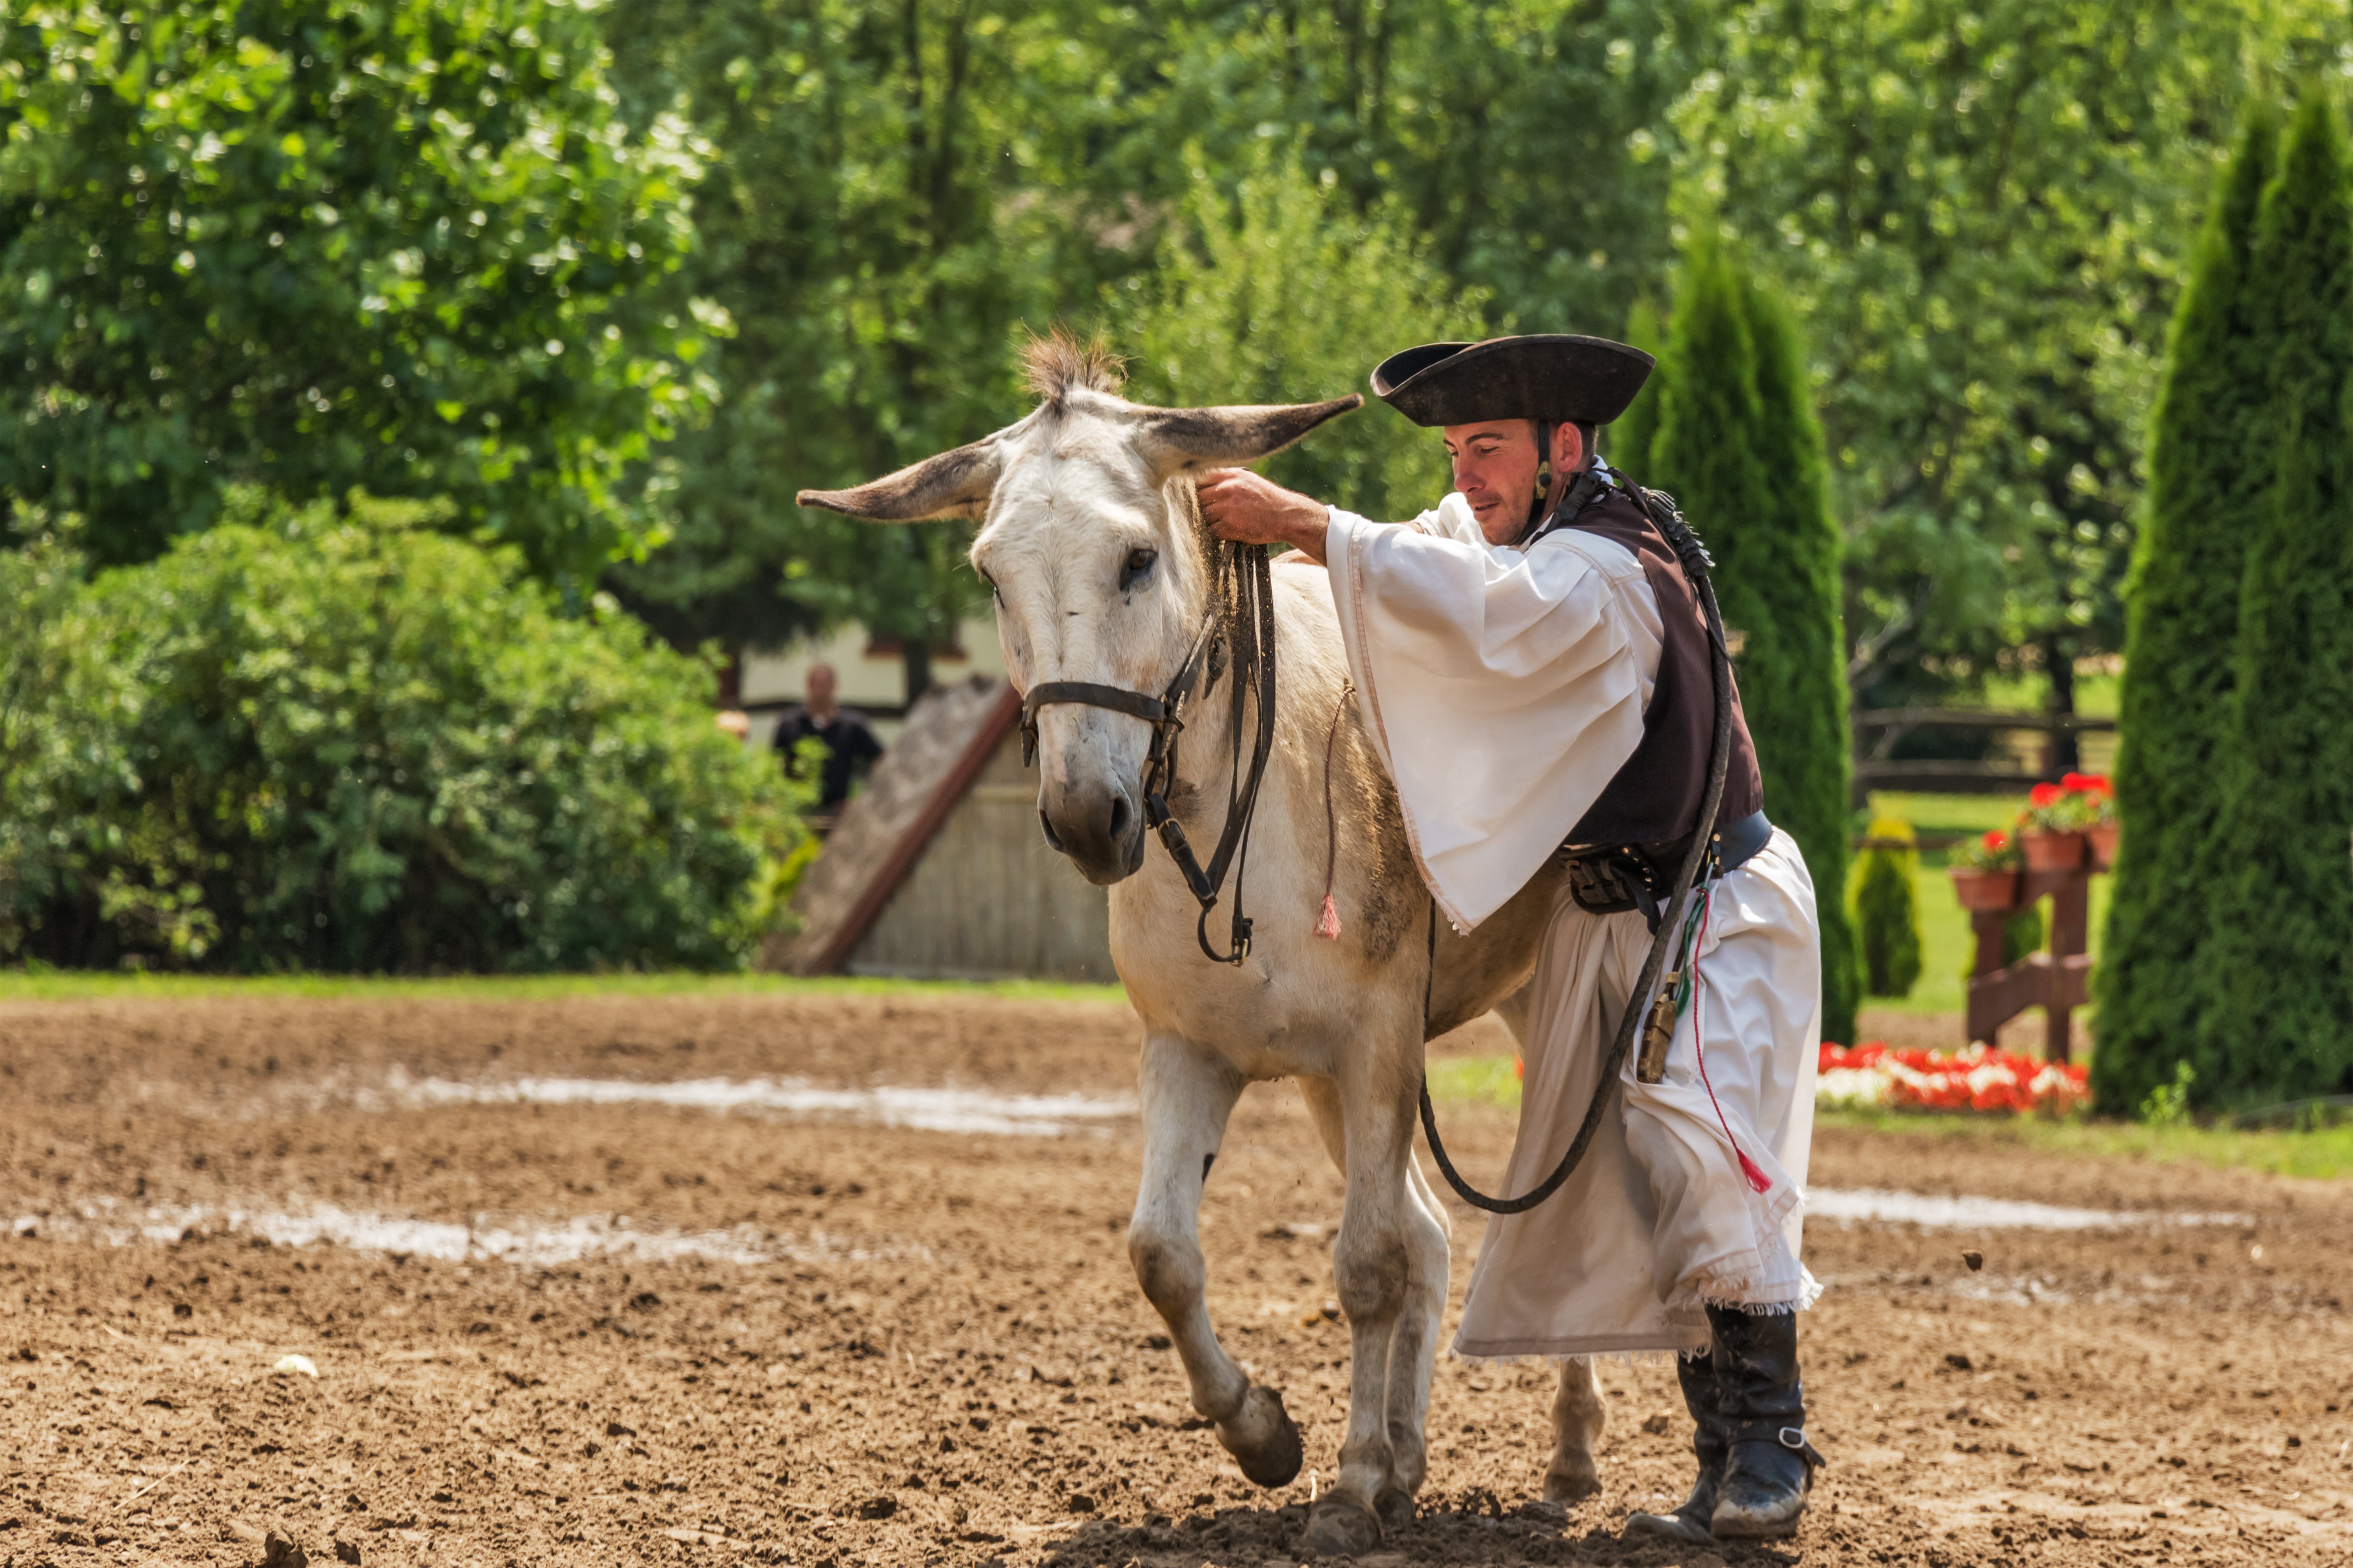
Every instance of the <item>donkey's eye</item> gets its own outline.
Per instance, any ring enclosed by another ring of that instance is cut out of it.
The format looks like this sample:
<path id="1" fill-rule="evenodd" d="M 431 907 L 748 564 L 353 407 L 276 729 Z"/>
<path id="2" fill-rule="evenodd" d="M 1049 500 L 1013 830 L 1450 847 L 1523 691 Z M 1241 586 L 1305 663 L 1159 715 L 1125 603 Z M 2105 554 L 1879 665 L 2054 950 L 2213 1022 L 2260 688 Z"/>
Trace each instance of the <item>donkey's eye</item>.
<path id="1" fill-rule="evenodd" d="M 976 566 L 975 570 L 990 590 L 993 597 L 1000 605 L 1002 602 L 1001 593 L 992 575 L 985 570 Z"/>
<path id="2" fill-rule="evenodd" d="M 1157 551 L 1151 548 L 1136 548 L 1128 552 L 1122 565 L 1118 585 L 1124 592 L 1149 574 L 1156 560 Z"/>

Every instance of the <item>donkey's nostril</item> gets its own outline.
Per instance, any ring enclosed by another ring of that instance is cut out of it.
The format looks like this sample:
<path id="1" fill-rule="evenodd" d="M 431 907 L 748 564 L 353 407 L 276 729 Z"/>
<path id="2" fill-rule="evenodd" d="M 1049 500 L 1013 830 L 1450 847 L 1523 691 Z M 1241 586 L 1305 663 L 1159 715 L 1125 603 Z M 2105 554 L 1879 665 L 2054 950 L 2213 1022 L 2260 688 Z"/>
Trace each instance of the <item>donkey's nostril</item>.
<path id="1" fill-rule="evenodd" d="M 1044 837 L 1051 848 L 1057 852 L 1067 853 L 1066 847 L 1057 833 L 1050 816 L 1041 808 L 1039 813 Z"/>
<path id="2" fill-rule="evenodd" d="M 1124 795 L 1114 795 L 1112 802 L 1110 816 L 1109 839 L 1115 844 L 1120 840 L 1130 813 L 1130 809 Z"/>

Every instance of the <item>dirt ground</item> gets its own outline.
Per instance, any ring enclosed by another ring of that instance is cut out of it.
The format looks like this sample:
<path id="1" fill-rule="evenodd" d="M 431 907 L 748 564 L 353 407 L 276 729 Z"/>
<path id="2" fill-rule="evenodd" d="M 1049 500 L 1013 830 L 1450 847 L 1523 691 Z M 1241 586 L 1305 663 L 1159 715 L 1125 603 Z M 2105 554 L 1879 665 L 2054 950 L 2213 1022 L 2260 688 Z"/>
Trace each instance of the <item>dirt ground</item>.
<path id="1" fill-rule="evenodd" d="M 452 1564 L 668 1563 L 1270 1565 L 1295 1559 L 1308 1497 L 1335 1463 L 1347 1334 L 1324 1313 L 1339 1188 L 1288 1085 L 1247 1095 L 1205 1200 L 1212 1308 L 1237 1354 L 1283 1393 L 1303 1429 L 1309 1470 L 1278 1494 L 1251 1488 L 1187 1408 L 1181 1374 L 1127 1268 L 1123 1235 L 1140 1147 L 1134 1116 L 1057 1111 L 1055 1096 L 1131 1097 L 1134 1030 L 1124 1008 L 996 1000 L 745 996 L 527 1002 L 183 1001 L 0 1006 L 0 1564 L 256 1563 L 273 1527 L 322 1562 Z M 1829 1289 L 1803 1332 L 1814 1438 L 1831 1458 L 1802 1534 L 1771 1550 L 1620 1546 L 1626 1513 L 1682 1497 L 1688 1429 L 1666 1365 L 1609 1363 L 1602 1495 L 1565 1513 L 1538 1504 L 1550 1369 L 1440 1361 L 1422 1518 L 1368 1563 L 2341 1564 L 2353 1560 L 2347 1295 L 2353 1292 L 2353 1199 L 2337 1187 L 2185 1166 L 2063 1160 L 1957 1140 L 1832 1131 L 1817 1141 L 1815 1186 L 1970 1195 L 2146 1213 L 2147 1223 L 2068 1233 L 1813 1223 L 1807 1255 Z M 546 1079 L 664 1084 L 769 1077 L 848 1090 L 881 1085 L 985 1089 L 1022 1131 L 924 1131 L 851 1096 L 818 1111 L 604 1101 Z M 1511 1133 L 1502 1112 L 1457 1109 L 1448 1118 L 1469 1170 L 1497 1171 Z M 1457 1215 L 1457 1301 L 1481 1229 L 1466 1210 Z M 345 1237 L 295 1245 L 301 1222 Z"/>

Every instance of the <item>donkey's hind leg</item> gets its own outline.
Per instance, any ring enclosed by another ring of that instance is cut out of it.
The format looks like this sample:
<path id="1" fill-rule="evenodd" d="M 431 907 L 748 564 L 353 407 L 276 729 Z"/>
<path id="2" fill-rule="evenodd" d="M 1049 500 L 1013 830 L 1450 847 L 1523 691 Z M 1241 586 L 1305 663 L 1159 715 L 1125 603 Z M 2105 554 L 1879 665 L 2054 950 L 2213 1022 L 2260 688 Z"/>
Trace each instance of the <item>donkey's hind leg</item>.
<path id="1" fill-rule="evenodd" d="M 1205 1306 L 1205 1264 L 1198 1244 L 1198 1206 L 1231 1110 L 1245 1082 L 1225 1061 L 1176 1036 L 1153 1035 L 1144 1044 L 1140 1081 L 1145 1143 L 1142 1178 L 1129 1232 L 1130 1258 L 1144 1292 L 1166 1321 L 1188 1378 L 1194 1409 L 1216 1425 L 1217 1436 L 1251 1481 L 1267 1488 L 1284 1486 L 1296 1478 L 1303 1458 L 1299 1435 L 1275 1390 L 1252 1385 L 1219 1345 Z"/>
<path id="2" fill-rule="evenodd" d="M 1416 1243 L 1409 1237 L 1409 1219 L 1420 1212 L 1408 1193 L 1412 1115 L 1410 1091 L 1387 1092 L 1376 1086 L 1388 1075 L 1366 1069 L 1355 1081 L 1337 1085 L 1346 1195 L 1334 1253 L 1335 1289 L 1351 1332 L 1350 1402 L 1336 1483 L 1311 1510 L 1304 1542 L 1321 1555 L 1353 1555 L 1373 1549 L 1382 1539 L 1381 1510 L 1385 1495 L 1393 1493 L 1393 1452 L 1388 1433 L 1395 1348 L 1400 1321 L 1416 1298 L 1411 1286 Z M 1409 1517 L 1409 1493 L 1389 1502 L 1390 1512 Z M 1418 1350 L 1405 1358 L 1408 1368 L 1421 1359 Z"/>
<path id="3" fill-rule="evenodd" d="M 1595 1364 L 1589 1357 L 1563 1361 L 1552 1415 L 1556 1442 L 1555 1451 L 1544 1479 L 1544 1498 L 1548 1501 L 1565 1504 L 1578 1502 L 1600 1489 L 1594 1451 L 1602 1436 L 1607 1413 Z"/>
<path id="4" fill-rule="evenodd" d="M 1408 1297 L 1391 1348 L 1387 1422 L 1392 1458 L 1389 1488 L 1382 1493 L 1378 1508 L 1386 1525 L 1394 1528 L 1412 1520 L 1415 1497 L 1427 1475 L 1426 1431 L 1430 1384 L 1446 1300 L 1451 1261 L 1450 1227 L 1445 1210 L 1409 1150 L 1405 1231 L 1409 1260 Z"/>

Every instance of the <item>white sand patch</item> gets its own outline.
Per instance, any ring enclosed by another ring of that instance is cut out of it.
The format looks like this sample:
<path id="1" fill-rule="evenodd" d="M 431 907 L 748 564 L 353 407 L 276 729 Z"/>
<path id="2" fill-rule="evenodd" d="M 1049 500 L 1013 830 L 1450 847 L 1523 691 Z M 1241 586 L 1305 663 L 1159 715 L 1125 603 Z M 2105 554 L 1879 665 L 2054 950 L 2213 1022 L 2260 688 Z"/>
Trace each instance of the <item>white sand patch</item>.
<path id="1" fill-rule="evenodd" d="M 1936 1196 L 1885 1190 L 1815 1188 L 1808 1192 L 1804 1207 L 1809 1220 L 1830 1220 L 1850 1225 L 1912 1225 L 1933 1229 L 2034 1229 L 2066 1231 L 2120 1228 L 2145 1225 L 2233 1226 L 2253 1223 L 2244 1215 L 2095 1210 L 1962 1194 Z"/>
<path id="2" fill-rule="evenodd" d="M 414 1080 L 396 1068 L 386 1086 L 392 1102 L 407 1107 L 461 1105 L 640 1106 L 718 1112 L 758 1112 L 952 1133 L 1026 1136 L 1060 1136 L 1074 1123 L 1096 1125 L 1136 1113 L 1134 1100 L 1078 1095 L 1011 1095 L 968 1089 L 883 1086 L 861 1089 L 829 1088 L 789 1078 L 709 1079 L 665 1081 L 568 1078 L 531 1078 L 469 1082 L 435 1078 Z"/>
<path id="3" fill-rule="evenodd" d="M 543 1268 L 605 1256 L 657 1262 L 698 1258 L 744 1265 L 842 1260 L 933 1259 L 929 1247 L 849 1239 L 816 1231 L 788 1235 L 747 1225 L 695 1233 L 635 1226 L 627 1215 L 521 1216 L 480 1215 L 466 1224 L 350 1211 L 327 1204 L 283 1209 L 259 1205 L 133 1205 L 110 1198 L 66 1211 L 18 1212 L 10 1228 L 15 1235 L 64 1242 L 114 1246 L 178 1240 L 191 1231 L 257 1237 L 282 1247 L 329 1245 L 364 1251 L 449 1261 L 499 1261 Z"/>

